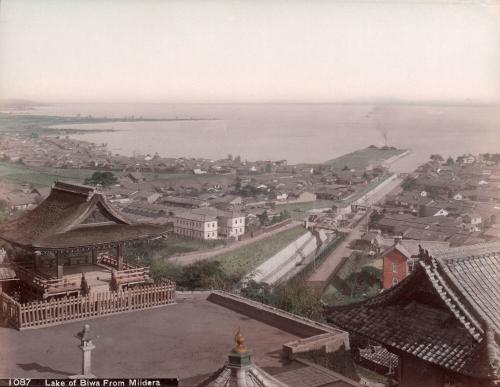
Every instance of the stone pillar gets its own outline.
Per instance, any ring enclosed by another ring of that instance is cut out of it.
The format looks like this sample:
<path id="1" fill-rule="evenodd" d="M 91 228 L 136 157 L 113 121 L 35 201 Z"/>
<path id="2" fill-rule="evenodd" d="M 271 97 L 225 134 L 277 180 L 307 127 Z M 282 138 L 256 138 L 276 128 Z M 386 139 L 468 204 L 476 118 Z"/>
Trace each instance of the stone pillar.
<path id="1" fill-rule="evenodd" d="M 57 269 L 57 278 L 59 279 L 63 278 L 63 263 L 62 258 L 60 253 L 56 253 Z"/>
<path id="2" fill-rule="evenodd" d="M 123 253 L 123 243 L 122 245 L 121 243 L 117 245 L 117 270 L 119 271 L 123 270 L 123 260 L 124 262 Z"/>
<path id="3" fill-rule="evenodd" d="M 89 377 L 93 377 L 93 376 L 91 372 L 91 351 L 96 347 L 92 344 L 91 340 L 90 342 L 81 345 L 80 348 L 82 351 L 82 376 Z"/>

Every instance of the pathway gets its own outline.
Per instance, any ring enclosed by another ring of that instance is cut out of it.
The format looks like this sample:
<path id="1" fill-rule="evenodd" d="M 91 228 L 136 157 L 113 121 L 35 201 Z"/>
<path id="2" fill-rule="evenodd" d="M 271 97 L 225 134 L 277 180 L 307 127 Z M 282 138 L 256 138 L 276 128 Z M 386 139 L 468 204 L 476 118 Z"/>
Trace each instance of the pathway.
<path id="1" fill-rule="evenodd" d="M 217 247 L 213 249 L 181 255 L 169 257 L 165 259 L 166 261 L 184 266 L 192 264 L 196 262 L 209 259 L 217 256 L 240 248 L 260 240 L 263 240 L 273 236 L 278 233 L 295 227 L 303 223 L 295 220 L 287 224 L 287 225 L 242 241 L 234 242 L 227 246 Z"/>
<path id="2" fill-rule="evenodd" d="M 348 234 L 345 239 L 341 243 L 308 278 L 308 283 L 313 286 L 317 286 L 323 288 L 328 280 L 337 269 L 344 259 L 350 256 L 353 250 L 348 247 L 352 241 L 361 237 L 365 231 L 363 227 L 366 227 L 366 220 L 361 220 Z M 387 194 L 400 189 L 400 185 L 402 182 L 402 178 L 398 177 L 368 198 L 368 205 L 373 205 L 382 200 Z M 369 216 L 369 212 L 368 214 L 364 216 Z"/>
<path id="3" fill-rule="evenodd" d="M 353 250 L 348 247 L 353 240 L 360 238 L 363 233 L 362 226 L 359 226 L 351 231 L 344 240 L 340 243 L 317 269 L 309 277 L 307 281 L 313 285 L 317 284 L 318 286 L 324 284 L 336 270 L 338 265 L 342 263 L 344 258 L 349 257 Z"/>

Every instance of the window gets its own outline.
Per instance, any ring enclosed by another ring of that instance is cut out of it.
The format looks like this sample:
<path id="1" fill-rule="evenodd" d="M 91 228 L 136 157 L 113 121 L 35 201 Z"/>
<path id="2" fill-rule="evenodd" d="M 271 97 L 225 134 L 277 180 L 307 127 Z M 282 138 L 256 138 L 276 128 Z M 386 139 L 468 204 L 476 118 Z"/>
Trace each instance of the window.
<path id="1" fill-rule="evenodd" d="M 392 263 L 392 271 L 393 273 L 397 273 L 398 264 L 396 263 Z"/>
<path id="2" fill-rule="evenodd" d="M 398 284 L 398 279 L 394 277 L 392 280 L 392 284 L 393 286 Z"/>

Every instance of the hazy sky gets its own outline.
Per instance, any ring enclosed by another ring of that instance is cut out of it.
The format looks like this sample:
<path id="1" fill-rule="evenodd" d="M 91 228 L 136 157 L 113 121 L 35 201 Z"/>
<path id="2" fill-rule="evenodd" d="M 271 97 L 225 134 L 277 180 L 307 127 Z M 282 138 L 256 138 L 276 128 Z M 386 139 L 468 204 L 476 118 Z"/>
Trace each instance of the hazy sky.
<path id="1" fill-rule="evenodd" d="M 0 97 L 55 101 L 228 102 L 266 102 L 270 101 L 323 102 L 365 97 L 401 98 L 415 100 L 449 100 L 500 101 L 500 3 L 496 1 L 348 1 L 216 1 L 38 0 L 0 0 Z"/>

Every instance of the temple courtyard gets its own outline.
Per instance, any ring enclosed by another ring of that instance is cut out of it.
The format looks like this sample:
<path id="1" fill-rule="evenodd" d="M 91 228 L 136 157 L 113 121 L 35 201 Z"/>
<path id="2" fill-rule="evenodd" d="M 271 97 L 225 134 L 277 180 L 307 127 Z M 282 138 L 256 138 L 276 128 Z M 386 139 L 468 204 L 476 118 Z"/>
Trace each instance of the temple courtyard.
<path id="1" fill-rule="evenodd" d="M 234 307 L 228 307 L 212 301 L 205 295 L 177 299 L 179 303 L 153 309 L 70 323 L 51 327 L 18 331 L 10 327 L 0 327 L 0 377 L 63 378 L 79 373 L 81 365 L 80 341 L 74 336 L 81 330 L 84 323 L 88 323 L 95 336 L 94 343 L 96 347 L 92 354 L 92 372 L 98 377 L 120 378 L 125 377 L 178 377 L 184 385 L 192 385 L 201 381 L 224 365 L 233 346 L 235 333 L 240 327 L 253 354 L 254 363 L 274 374 L 278 370 L 292 372 L 287 377 L 292 379 L 297 378 L 300 386 L 300 367 L 290 365 L 290 361 L 283 355 L 282 346 L 301 338 L 298 334 L 303 329 L 302 337 L 315 336 L 309 332 L 316 327 L 289 319 L 264 311 L 263 318 L 248 317 L 263 312 L 251 306 L 250 313 L 238 313 Z M 322 371 L 316 376 L 324 379 L 327 386 L 352 385 L 344 383 L 334 374 L 327 374 Z M 275 317 L 278 324 L 266 323 Z M 311 368 L 305 367 L 306 373 L 310 374 Z M 237 309 L 245 303 L 235 304 Z M 343 333 L 338 336 L 343 341 Z"/>
<path id="2" fill-rule="evenodd" d="M 184 302 L 155 309 L 95 319 L 88 322 L 96 337 L 94 341 L 96 348 L 92 354 L 92 370 L 97 377 L 177 377 L 184 378 L 211 373 L 223 365 L 234 343 L 233 338 L 238 326 L 244 332 L 249 345 L 255 353 L 255 361 L 262 366 L 279 366 L 281 345 L 298 337 L 205 300 L 193 302 Z M 81 352 L 78 347 L 79 341 L 75 336 L 82 328 L 82 321 L 63 325 L 19 332 L 11 328 L 0 328 L 0 378 L 9 376 L 38 378 L 53 377 L 66 377 L 80 372 Z"/>

